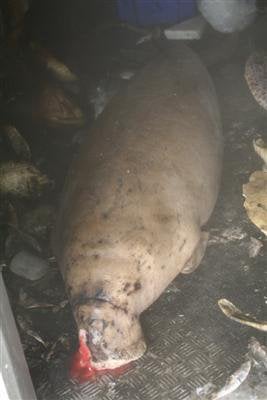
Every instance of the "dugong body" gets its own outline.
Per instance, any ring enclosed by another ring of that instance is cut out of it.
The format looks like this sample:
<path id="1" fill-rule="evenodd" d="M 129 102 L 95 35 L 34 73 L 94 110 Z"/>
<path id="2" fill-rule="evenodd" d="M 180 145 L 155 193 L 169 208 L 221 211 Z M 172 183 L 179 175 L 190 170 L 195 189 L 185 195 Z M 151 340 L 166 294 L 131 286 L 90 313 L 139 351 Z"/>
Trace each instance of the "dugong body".
<path id="1" fill-rule="evenodd" d="M 201 227 L 206 223 L 215 205 L 220 181 L 222 150 L 221 126 L 215 92 L 207 71 L 198 58 L 189 48 L 181 46 L 168 56 L 163 56 L 146 67 L 134 78 L 124 90 L 111 101 L 97 121 L 69 173 L 63 194 L 63 200 L 56 232 L 56 252 L 78 328 L 87 332 L 87 342 L 92 354 L 95 368 L 113 368 L 138 358 L 144 353 L 146 347 L 139 321 L 140 314 L 157 299 L 171 281 L 181 272 L 188 273 L 195 269 L 203 256 L 207 240 L 207 233 L 201 231 Z"/>

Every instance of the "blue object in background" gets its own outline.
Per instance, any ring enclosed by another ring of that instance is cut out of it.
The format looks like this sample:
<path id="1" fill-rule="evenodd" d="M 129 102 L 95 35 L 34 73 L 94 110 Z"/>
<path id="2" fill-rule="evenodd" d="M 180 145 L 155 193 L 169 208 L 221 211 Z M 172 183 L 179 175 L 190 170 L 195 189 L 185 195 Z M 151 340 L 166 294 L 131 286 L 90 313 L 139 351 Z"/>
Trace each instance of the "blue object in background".
<path id="1" fill-rule="evenodd" d="M 196 0 L 117 0 L 118 13 L 120 19 L 134 25 L 144 26 L 148 25 L 169 24 L 180 22 L 193 17 L 197 14 L 197 9 Z"/>

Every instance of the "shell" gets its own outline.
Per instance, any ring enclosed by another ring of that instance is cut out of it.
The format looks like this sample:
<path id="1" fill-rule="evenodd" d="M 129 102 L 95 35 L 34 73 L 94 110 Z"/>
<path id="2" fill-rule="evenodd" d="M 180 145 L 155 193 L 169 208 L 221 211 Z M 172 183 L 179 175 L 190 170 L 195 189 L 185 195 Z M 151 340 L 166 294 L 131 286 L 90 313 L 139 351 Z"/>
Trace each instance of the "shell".
<path id="1" fill-rule="evenodd" d="M 70 70 L 67 66 L 52 55 L 48 52 L 45 59 L 46 63 L 46 67 L 51 73 L 55 78 L 62 82 L 67 83 L 76 82 L 78 79 L 76 75 L 70 71 Z"/>
<path id="2" fill-rule="evenodd" d="M 57 58 L 48 50 L 40 46 L 38 43 L 32 42 L 31 47 L 36 54 L 38 62 L 42 65 L 51 73 L 54 78 L 63 83 L 69 83 L 76 82 L 78 79 L 76 75 L 69 69 L 69 67 L 62 62 Z"/>
<path id="3" fill-rule="evenodd" d="M 10 125 L 6 125 L 2 127 L 4 135 L 12 148 L 19 159 L 26 161 L 30 161 L 31 157 L 31 152 L 28 144 L 21 134 L 20 133 L 16 128 L 16 127 Z"/>
<path id="4" fill-rule="evenodd" d="M 45 124 L 51 127 L 57 127 L 68 126 L 79 127 L 85 124 L 85 117 L 80 107 L 76 104 L 74 100 L 67 95 L 62 88 L 56 85 L 46 84 L 42 89 L 40 93 L 36 111 L 36 116 L 42 120 Z"/>
<path id="5" fill-rule="evenodd" d="M 29 163 L 23 162 L 11 162 L 2 163 L 0 166 L 0 193 L 5 196 L 9 196 L 21 198 L 35 197 L 39 197 L 45 190 L 52 186 L 52 182 L 46 175 L 41 173 L 36 167 Z"/>
<path id="6" fill-rule="evenodd" d="M 243 185 L 243 194 L 245 198 L 244 206 L 251 221 L 267 236 L 267 173 L 263 171 L 255 171 L 250 177 L 248 183 Z"/>
<path id="7" fill-rule="evenodd" d="M 255 151 L 262 160 L 264 163 L 263 168 L 266 172 L 267 166 L 267 145 L 262 138 L 258 138 L 254 140 L 253 141 L 253 146 Z"/>
<path id="8" fill-rule="evenodd" d="M 260 106 L 267 110 L 267 92 L 266 88 L 267 70 L 267 52 L 256 52 L 251 54 L 246 63 L 245 68 L 245 72 L 244 76 L 250 90 L 253 96 Z"/>

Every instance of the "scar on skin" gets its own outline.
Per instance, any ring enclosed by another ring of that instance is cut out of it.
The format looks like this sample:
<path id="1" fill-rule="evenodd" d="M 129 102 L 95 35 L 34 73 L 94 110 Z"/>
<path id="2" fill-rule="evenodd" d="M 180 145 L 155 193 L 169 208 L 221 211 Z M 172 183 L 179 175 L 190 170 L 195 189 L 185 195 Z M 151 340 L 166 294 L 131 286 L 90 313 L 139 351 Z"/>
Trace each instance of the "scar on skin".
<path id="1" fill-rule="evenodd" d="M 123 291 L 126 291 L 130 288 L 131 284 L 130 283 L 126 283 L 124 286 Z"/>
<path id="2" fill-rule="evenodd" d="M 179 251 L 183 251 L 182 250 L 184 247 L 186 243 L 186 239 L 184 239 L 179 249 Z"/>
<path id="3" fill-rule="evenodd" d="M 141 285 L 140 281 L 136 281 L 138 282 L 135 282 L 134 286 L 134 290 L 136 291 L 141 289 L 142 285 Z"/>
<path id="4" fill-rule="evenodd" d="M 125 291 L 127 295 L 128 296 L 137 291 L 141 289 L 142 285 L 141 285 L 140 281 L 136 281 L 136 282 L 132 284 L 128 282 L 124 285 L 123 289 L 124 293 Z"/>

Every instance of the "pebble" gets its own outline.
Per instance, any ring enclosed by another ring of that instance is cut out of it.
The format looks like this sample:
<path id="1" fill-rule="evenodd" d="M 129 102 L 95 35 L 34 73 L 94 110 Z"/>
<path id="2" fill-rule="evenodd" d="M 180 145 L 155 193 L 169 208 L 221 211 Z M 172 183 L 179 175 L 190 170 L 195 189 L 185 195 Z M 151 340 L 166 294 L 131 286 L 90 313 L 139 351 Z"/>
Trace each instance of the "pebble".
<path id="1" fill-rule="evenodd" d="M 43 277 L 47 272 L 49 268 L 49 264 L 43 259 L 24 250 L 16 254 L 12 259 L 10 263 L 10 270 L 17 275 L 29 280 L 34 281 L 39 279 Z"/>

